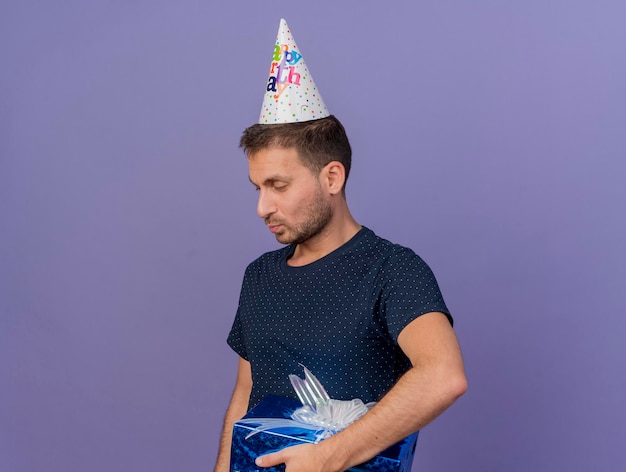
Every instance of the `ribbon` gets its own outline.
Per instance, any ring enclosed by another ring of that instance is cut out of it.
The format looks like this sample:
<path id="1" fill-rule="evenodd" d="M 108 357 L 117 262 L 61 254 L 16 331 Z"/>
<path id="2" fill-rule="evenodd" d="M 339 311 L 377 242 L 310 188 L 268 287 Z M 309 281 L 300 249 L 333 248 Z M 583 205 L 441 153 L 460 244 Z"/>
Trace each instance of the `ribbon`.
<path id="1" fill-rule="evenodd" d="M 341 431 L 368 412 L 375 402 L 364 404 L 362 400 L 358 399 L 347 401 L 331 399 L 322 385 L 317 379 L 306 367 L 302 366 L 305 374 L 304 380 L 293 374 L 289 376 L 293 387 L 303 406 L 295 410 L 291 415 L 291 419 L 283 418 L 254 418 L 242 419 L 238 423 L 258 425 L 247 435 L 246 439 L 262 431 L 293 427 L 317 432 L 316 443 Z"/>

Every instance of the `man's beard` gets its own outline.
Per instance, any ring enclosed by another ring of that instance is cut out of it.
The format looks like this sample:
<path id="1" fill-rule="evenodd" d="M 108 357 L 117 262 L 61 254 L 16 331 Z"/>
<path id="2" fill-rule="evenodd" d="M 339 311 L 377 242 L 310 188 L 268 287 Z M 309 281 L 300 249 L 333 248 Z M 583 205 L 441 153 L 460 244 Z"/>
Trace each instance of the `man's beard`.
<path id="1" fill-rule="evenodd" d="M 282 234 L 276 234 L 277 241 L 283 244 L 301 244 L 320 234 L 328 225 L 331 220 L 333 215 L 331 206 L 321 197 L 321 191 L 307 206 L 303 211 L 303 214 L 308 215 L 307 219 L 290 228 L 285 224 L 285 228 L 289 230 Z"/>

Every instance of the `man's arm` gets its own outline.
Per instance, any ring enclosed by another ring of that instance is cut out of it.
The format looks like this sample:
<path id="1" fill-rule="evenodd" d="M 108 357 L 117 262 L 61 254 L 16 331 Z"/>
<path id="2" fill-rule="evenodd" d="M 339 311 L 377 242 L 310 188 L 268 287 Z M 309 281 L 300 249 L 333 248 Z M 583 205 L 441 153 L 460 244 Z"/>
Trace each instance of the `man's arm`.
<path id="1" fill-rule="evenodd" d="M 282 463 L 287 465 L 286 472 L 339 472 L 366 461 L 388 447 L 428 424 L 448 407 L 467 390 L 467 383 L 460 349 L 452 327 L 444 314 L 435 312 L 420 316 L 408 325 L 399 335 L 398 343 L 411 362 L 413 366 L 381 400 L 378 404 L 359 420 L 343 431 L 315 445 L 298 445 L 258 458 L 257 465 L 267 467 Z"/>
<path id="2" fill-rule="evenodd" d="M 230 455 L 232 432 L 234 423 L 243 417 L 247 413 L 252 385 L 252 380 L 250 363 L 240 357 L 239 362 L 237 378 L 235 388 L 229 406 L 226 412 L 218 456 L 214 472 L 229 472 L 230 468 Z"/>

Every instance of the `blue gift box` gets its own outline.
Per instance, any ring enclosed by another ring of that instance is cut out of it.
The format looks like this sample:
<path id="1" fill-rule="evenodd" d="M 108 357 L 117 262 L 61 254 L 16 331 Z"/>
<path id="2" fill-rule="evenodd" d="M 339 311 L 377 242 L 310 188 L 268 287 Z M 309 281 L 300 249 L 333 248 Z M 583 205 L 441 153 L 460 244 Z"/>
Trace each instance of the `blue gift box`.
<path id="1" fill-rule="evenodd" d="M 231 454 L 231 472 L 277 472 L 286 470 L 284 465 L 267 468 L 258 468 L 253 460 L 258 456 L 280 450 L 286 447 L 304 443 L 318 443 L 319 432 L 296 426 L 283 427 L 262 431 L 254 429 L 263 424 L 262 420 L 257 423 L 251 420 L 259 418 L 277 418 L 290 419 L 291 414 L 303 405 L 297 400 L 273 395 L 269 395 L 251 410 L 240 422 L 235 423 L 233 431 Z M 418 431 L 405 439 L 395 444 L 367 462 L 348 470 L 356 472 L 410 472 L 417 440 Z"/>

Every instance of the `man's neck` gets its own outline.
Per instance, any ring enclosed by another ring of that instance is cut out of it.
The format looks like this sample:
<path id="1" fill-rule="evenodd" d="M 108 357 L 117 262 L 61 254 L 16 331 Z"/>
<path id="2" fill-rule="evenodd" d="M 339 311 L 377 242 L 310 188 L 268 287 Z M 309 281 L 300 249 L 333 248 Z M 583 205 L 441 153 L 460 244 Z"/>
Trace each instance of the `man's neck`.
<path id="1" fill-rule="evenodd" d="M 361 227 L 349 214 L 341 219 L 341 224 L 330 224 L 317 236 L 297 245 L 292 256 L 288 259 L 287 264 L 294 267 L 306 265 L 316 261 L 329 254 L 340 247 L 354 237 Z"/>

